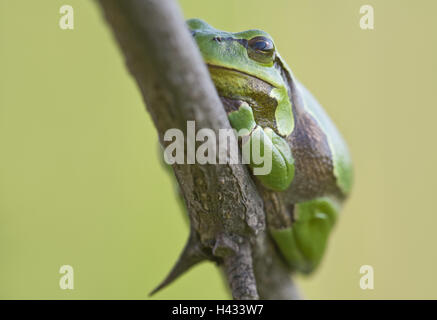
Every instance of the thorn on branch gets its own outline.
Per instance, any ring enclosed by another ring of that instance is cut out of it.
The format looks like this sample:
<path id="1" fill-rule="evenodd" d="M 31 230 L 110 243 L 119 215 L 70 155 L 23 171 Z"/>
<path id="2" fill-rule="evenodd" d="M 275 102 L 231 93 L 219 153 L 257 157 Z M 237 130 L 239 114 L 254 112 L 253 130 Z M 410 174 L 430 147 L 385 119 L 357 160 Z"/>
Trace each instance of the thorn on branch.
<path id="1" fill-rule="evenodd" d="M 154 290 L 149 293 L 149 296 L 151 296 L 170 284 L 178 278 L 188 270 L 195 265 L 205 260 L 209 259 L 208 255 L 201 249 L 200 243 L 194 231 L 192 230 L 186 245 L 176 263 L 167 276 Z"/>

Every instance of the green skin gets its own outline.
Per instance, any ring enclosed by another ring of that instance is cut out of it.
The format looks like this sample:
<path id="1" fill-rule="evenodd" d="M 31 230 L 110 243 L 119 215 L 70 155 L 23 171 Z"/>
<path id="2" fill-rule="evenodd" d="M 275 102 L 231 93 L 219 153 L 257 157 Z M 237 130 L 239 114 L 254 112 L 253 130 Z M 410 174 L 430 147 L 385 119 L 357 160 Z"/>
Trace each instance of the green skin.
<path id="1" fill-rule="evenodd" d="M 246 143 L 253 139 L 258 139 L 262 142 L 261 149 L 270 148 L 272 152 L 272 170 L 268 175 L 255 175 L 261 185 L 260 189 L 268 199 L 274 198 L 283 210 L 279 213 L 266 212 L 270 232 L 285 259 L 292 270 L 309 274 L 318 265 L 324 253 L 328 237 L 335 223 L 342 204 L 350 191 L 352 180 L 352 165 L 346 145 L 332 122 L 319 104 L 312 96 L 294 77 L 290 69 L 277 52 L 272 38 L 262 30 L 252 30 L 236 33 L 219 31 L 200 19 L 190 19 L 187 23 L 207 65 L 212 79 L 226 109 L 232 127 L 237 130 L 246 129 L 250 132 Z M 248 165 L 253 169 L 258 166 L 252 162 Z"/>

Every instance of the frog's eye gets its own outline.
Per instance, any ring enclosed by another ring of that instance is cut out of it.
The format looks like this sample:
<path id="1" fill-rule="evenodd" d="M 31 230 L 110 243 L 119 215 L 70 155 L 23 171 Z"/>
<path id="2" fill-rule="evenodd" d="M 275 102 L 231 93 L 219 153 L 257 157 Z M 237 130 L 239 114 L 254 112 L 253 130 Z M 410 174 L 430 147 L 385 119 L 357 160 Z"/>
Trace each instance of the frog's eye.
<path id="1" fill-rule="evenodd" d="M 272 40 L 266 37 L 262 36 L 258 36 L 253 38 L 248 41 L 248 54 L 250 58 L 258 62 L 263 63 L 270 63 L 274 61 L 275 55 L 275 48 Z"/>
<path id="2" fill-rule="evenodd" d="M 248 42 L 248 46 L 252 48 L 253 50 L 265 52 L 270 52 L 274 51 L 274 47 L 273 42 L 269 39 L 265 37 L 261 36 L 260 36 L 252 38 Z"/>

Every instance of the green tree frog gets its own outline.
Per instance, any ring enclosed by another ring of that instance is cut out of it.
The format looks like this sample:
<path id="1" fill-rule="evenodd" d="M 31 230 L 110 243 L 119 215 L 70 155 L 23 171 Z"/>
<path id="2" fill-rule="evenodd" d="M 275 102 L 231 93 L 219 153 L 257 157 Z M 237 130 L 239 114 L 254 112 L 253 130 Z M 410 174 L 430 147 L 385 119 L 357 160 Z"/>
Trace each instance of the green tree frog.
<path id="1" fill-rule="evenodd" d="M 264 139 L 270 139 L 272 152 L 272 169 L 269 174 L 254 177 L 264 198 L 267 215 L 267 224 L 271 235 L 288 266 L 294 271 L 309 273 L 317 267 L 324 253 L 328 237 L 336 221 L 342 205 L 350 191 L 352 182 L 352 166 L 347 147 L 335 126 L 317 101 L 305 87 L 297 81 L 288 66 L 279 54 L 271 36 L 262 30 L 251 30 L 235 33 L 219 31 L 200 19 L 190 19 L 187 23 L 198 46 L 227 113 L 232 127 L 237 130 L 247 129 L 252 139 L 254 131 L 264 135 Z M 249 164 L 253 169 L 256 164 Z"/>

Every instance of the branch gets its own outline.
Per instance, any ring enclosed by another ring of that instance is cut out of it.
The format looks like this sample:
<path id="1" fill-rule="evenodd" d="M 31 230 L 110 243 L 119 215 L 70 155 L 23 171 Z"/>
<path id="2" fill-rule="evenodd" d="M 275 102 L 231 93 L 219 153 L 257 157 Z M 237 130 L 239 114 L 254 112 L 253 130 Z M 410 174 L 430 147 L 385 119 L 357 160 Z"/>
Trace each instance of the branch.
<path id="1" fill-rule="evenodd" d="M 197 164 L 172 165 L 190 216 L 191 232 L 189 241 L 179 261 L 163 284 L 167 284 L 196 263 L 206 259 L 219 262 L 223 267 L 234 299 L 292 299 L 297 297 L 295 288 L 292 283 L 287 270 L 267 235 L 262 199 L 259 195 L 246 167 L 240 164 L 203 165 Z M 174 1 L 152 0 L 99 0 L 100 5 L 125 58 L 127 66 L 139 86 L 147 108 L 155 124 L 161 144 L 165 146 L 164 135 L 167 129 L 176 128 L 185 132 L 188 121 L 195 120 L 196 129 L 209 128 L 218 133 L 218 129 L 231 129 L 226 113 L 222 105 L 195 43 L 187 29 L 178 6 Z"/>

